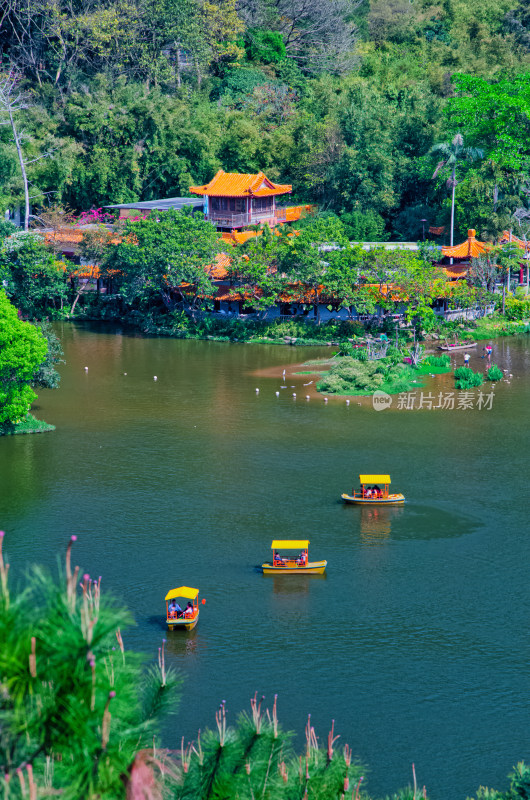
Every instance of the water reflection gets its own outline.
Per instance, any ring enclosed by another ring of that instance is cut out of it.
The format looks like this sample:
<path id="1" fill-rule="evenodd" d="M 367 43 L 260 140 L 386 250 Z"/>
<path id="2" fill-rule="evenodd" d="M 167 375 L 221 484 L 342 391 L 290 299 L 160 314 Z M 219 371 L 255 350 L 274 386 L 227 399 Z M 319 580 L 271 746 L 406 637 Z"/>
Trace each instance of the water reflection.
<path id="1" fill-rule="evenodd" d="M 206 644 L 205 638 L 195 628 L 191 631 L 185 631 L 181 630 L 167 631 L 167 637 L 166 648 L 167 654 L 182 659 L 197 656 L 199 652 L 205 648 Z"/>
<path id="2" fill-rule="evenodd" d="M 360 534 L 361 540 L 364 544 L 371 545 L 376 545 L 381 543 L 387 541 L 390 536 L 393 522 L 397 521 L 404 511 L 404 507 L 376 506 L 361 506 Z"/>
<path id="3" fill-rule="evenodd" d="M 301 595 L 309 593 L 309 587 L 312 582 L 316 580 L 326 580 L 326 573 L 320 574 L 300 576 L 295 575 L 289 576 L 284 576 L 264 575 L 263 577 L 272 580 L 273 586 L 273 593 L 278 594 Z"/>

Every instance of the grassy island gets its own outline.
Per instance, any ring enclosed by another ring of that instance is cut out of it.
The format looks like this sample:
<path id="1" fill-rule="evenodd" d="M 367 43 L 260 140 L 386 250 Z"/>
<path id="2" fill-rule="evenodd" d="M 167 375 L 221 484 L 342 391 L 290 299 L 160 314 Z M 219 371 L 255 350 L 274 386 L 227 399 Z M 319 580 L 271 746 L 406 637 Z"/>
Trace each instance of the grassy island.
<path id="1" fill-rule="evenodd" d="M 392 394 L 404 392 L 424 386 L 424 379 L 427 375 L 442 374 L 450 372 L 450 357 L 447 353 L 440 356 L 430 355 L 418 358 L 416 353 L 416 364 L 405 348 L 388 347 L 386 355 L 381 358 L 370 360 L 366 348 L 355 348 L 350 345 L 344 345 L 337 356 L 326 361 L 310 362 L 304 366 L 313 367 L 312 373 L 322 375 L 316 386 L 319 393 L 335 395 L 370 395 L 377 390 Z"/>

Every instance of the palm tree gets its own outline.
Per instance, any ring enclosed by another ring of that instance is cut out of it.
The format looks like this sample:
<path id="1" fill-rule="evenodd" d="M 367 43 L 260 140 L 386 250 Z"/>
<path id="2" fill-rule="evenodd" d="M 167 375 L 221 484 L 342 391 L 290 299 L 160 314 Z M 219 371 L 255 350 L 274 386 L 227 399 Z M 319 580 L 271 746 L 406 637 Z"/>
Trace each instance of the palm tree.
<path id="1" fill-rule="evenodd" d="M 483 157 L 483 150 L 476 148 L 464 147 L 464 141 L 461 134 L 456 134 L 450 143 L 445 142 L 434 145 L 431 149 L 429 153 L 441 155 L 442 159 L 438 164 L 433 174 L 433 179 L 437 176 L 440 171 L 447 168 L 451 169 L 451 175 L 447 182 L 447 186 L 452 189 L 451 221 L 450 234 L 450 246 L 454 245 L 454 223 L 455 191 L 457 183 L 456 176 L 456 169 L 458 164 L 463 161 L 468 161 L 472 162 Z"/>

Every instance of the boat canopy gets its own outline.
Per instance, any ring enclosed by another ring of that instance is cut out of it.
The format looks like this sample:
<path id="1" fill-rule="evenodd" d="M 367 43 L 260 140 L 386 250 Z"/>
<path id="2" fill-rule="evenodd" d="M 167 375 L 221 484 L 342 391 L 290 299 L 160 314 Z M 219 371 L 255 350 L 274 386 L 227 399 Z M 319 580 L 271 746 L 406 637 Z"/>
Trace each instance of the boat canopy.
<path id="1" fill-rule="evenodd" d="M 273 540 L 271 547 L 273 549 L 307 549 L 309 545 L 309 540 Z"/>
<path id="2" fill-rule="evenodd" d="M 363 474 L 359 475 L 360 484 L 390 484 L 391 482 L 390 476 L 387 474 Z"/>
<path id="3" fill-rule="evenodd" d="M 173 589 L 168 592 L 165 598 L 166 601 L 177 597 L 181 597 L 192 600 L 196 599 L 199 593 L 199 590 L 191 587 L 181 586 Z"/>

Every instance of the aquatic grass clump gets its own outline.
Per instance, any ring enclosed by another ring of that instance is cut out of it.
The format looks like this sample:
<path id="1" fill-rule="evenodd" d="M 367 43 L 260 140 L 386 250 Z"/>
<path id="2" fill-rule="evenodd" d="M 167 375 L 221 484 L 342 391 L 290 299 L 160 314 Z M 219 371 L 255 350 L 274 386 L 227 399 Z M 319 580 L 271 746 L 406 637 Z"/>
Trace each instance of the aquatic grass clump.
<path id="1" fill-rule="evenodd" d="M 502 379 L 503 375 L 502 370 L 497 366 L 499 365 L 493 364 L 487 371 L 486 377 L 488 381 L 496 382 Z"/>
<path id="2" fill-rule="evenodd" d="M 450 355 L 446 353 L 441 355 L 429 355 L 425 358 L 423 364 L 433 367 L 449 368 L 451 363 Z"/>
<path id="3" fill-rule="evenodd" d="M 415 378 L 416 372 L 409 366 L 401 363 L 397 364 L 392 363 L 392 359 L 383 359 L 363 362 L 351 357 L 342 357 L 331 363 L 329 371 L 317 384 L 317 391 L 328 394 L 369 394 L 379 389 L 393 393 L 407 390 Z"/>
<path id="4" fill-rule="evenodd" d="M 0 426 L 0 436 L 5 435 L 30 434 L 37 433 L 41 433 L 55 430 L 55 426 L 47 423 L 41 420 L 36 419 L 32 414 L 28 413 L 19 421 L 15 423 L 2 426 Z"/>
<path id="5" fill-rule="evenodd" d="M 454 371 L 456 389 L 465 390 L 483 385 L 484 377 L 482 373 L 476 373 L 467 367 L 459 367 Z"/>

